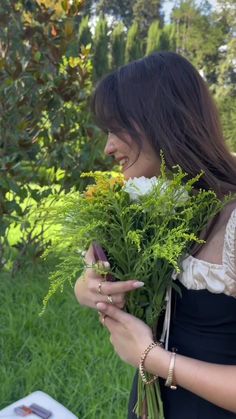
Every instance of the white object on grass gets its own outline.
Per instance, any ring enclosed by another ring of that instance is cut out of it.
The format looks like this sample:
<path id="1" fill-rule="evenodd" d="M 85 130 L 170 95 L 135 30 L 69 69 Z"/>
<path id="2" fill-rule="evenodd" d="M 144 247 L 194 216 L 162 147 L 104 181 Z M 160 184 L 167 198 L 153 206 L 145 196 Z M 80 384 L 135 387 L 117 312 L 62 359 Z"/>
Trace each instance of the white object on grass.
<path id="1" fill-rule="evenodd" d="M 78 417 L 76 416 L 61 404 L 54 399 L 52 397 L 41 391 L 36 391 L 21 399 L 8 406 L 0 411 L 0 419 L 20 419 L 20 416 L 14 413 L 14 408 L 18 407 L 23 405 L 28 406 L 35 403 L 52 412 L 50 419 L 78 419 Z M 24 418 L 31 419 L 39 419 L 39 415 L 31 414 Z"/>

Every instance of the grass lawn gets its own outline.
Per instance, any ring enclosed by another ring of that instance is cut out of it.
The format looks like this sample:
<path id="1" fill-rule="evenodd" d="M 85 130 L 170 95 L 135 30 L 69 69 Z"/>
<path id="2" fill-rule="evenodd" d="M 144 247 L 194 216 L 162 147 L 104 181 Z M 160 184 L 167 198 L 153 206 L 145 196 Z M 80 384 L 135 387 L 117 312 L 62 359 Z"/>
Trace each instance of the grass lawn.
<path id="1" fill-rule="evenodd" d="M 0 317 L 1 321 L 0 336 L 0 409 L 36 390 L 44 391 L 63 404 L 81 419 L 125 419 L 130 386 L 134 370 L 122 362 L 113 352 L 107 332 L 99 323 L 97 313 L 79 306 L 75 299 L 72 288 L 68 287 L 63 294 L 59 294 L 52 299 L 44 315 L 41 319 L 38 315 L 42 307 L 42 300 L 48 288 L 48 276 L 49 268 L 43 264 L 33 267 L 29 267 L 12 279 L 8 272 L 0 274 Z"/>

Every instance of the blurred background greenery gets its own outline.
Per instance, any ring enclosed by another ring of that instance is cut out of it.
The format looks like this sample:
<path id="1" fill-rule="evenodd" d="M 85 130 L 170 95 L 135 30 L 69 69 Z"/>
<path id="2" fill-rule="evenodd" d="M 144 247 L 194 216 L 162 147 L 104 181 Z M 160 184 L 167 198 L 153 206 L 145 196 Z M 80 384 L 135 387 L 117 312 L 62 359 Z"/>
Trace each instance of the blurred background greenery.
<path id="1" fill-rule="evenodd" d="M 107 339 L 97 322 L 97 318 L 78 306 L 72 297 L 72 290 L 55 298 L 55 305 L 41 320 L 37 318 L 43 296 L 46 292 L 48 271 L 50 266 L 40 259 L 50 239 L 43 222 L 37 220 L 37 209 L 41 201 L 50 195 L 54 190 L 67 191 L 72 187 L 83 190 L 85 180 L 80 178 L 80 173 L 89 170 L 102 170 L 111 168 L 111 161 L 103 156 L 105 137 L 94 125 L 89 109 L 89 101 L 94 85 L 101 76 L 123 64 L 155 51 L 166 50 L 179 52 L 193 63 L 207 82 L 219 107 L 225 138 L 231 150 L 236 151 L 236 0 L 187 1 L 145 0 L 5 0 L 0 3 L 0 215 L 0 275 L 1 317 L 3 326 L 0 333 L 0 408 L 31 391 L 41 388 L 62 402 L 81 418 L 124 418 L 132 371 L 114 358 Z M 93 362 L 84 360 L 84 353 L 91 351 Z M 107 364 L 103 362 L 102 348 L 107 356 Z M 99 360 L 95 370 L 95 378 L 92 365 Z M 49 346 L 43 344 L 46 338 Z"/>

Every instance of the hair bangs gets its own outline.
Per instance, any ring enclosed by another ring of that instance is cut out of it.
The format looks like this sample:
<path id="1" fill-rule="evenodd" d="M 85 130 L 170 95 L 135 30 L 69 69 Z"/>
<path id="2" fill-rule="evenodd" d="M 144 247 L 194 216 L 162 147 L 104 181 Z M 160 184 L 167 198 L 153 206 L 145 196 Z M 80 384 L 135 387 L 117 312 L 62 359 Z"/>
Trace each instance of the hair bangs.
<path id="1" fill-rule="evenodd" d="M 131 127 L 130 123 L 122 109 L 118 92 L 117 80 L 116 76 L 112 73 L 106 77 L 101 80 L 98 84 L 94 92 L 91 103 L 91 109 L 95 119 L 95 123 L 105 132 L 113 132 L 119 135 L 123 131 L 129 131 Z"/>

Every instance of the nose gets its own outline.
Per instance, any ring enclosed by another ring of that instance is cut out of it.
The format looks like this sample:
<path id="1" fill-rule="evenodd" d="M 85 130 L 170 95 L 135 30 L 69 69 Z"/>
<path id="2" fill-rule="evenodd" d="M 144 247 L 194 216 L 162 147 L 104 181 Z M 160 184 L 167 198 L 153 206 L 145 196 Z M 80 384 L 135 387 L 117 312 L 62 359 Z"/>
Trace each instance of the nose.
<path id="1" fill-rule="evenodd" d="M 113 155 L 114 154 L 116 149 L 115 144 L 114 138 L 113 137 L 111 133 L 109 133 L 108 136 L 105 148 L 104 149 L 104 153 L 109 156 Z"/>

